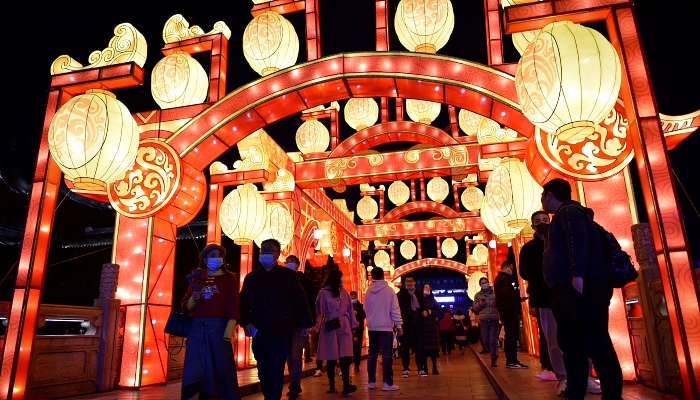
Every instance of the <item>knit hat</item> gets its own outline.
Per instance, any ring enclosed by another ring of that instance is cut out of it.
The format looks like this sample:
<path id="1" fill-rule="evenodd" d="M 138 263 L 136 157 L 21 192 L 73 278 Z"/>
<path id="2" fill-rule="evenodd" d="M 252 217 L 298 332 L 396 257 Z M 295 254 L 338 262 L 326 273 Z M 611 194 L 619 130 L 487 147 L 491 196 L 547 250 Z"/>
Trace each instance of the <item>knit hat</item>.
<path id="1" fill-rule="evenodd" d="M 200 252 L 199 257 L 200 261 L 204 260 L 205 255 L 212 250 L 217 249 L 221 252 L 223 258 L 227 257 L 226 256 L 226 249 L 220 245 L 219 245 L 215 243 L 210 243 Z"/>

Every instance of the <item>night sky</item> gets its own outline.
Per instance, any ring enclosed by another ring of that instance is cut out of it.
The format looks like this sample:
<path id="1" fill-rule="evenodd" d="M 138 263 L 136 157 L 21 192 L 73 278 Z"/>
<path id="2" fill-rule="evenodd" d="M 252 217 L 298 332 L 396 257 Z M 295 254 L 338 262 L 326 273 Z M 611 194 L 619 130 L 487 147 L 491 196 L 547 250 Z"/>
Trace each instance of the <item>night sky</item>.
<path id="1" fill-rule="evenodd" d="M 0 147 L 1 173 L 8 175 L 8 167 L 26 181 L 31 181 L 46 104 L 50 65 L 56 57 L 65 53 L 86 66 L 90 52 L 106 47 L 117 24 L 128 21 L 143 34 L 148 44 L 148 56 L 145 66 L 147 80 L 144 86 L 116 91 L 117 97 L 133 112 L 157 109 L 149 89 L 151 68 L 162 58 L 162 29 L 169 16 L 180 13 L 192 24 L 208 32 L 216 21 L 223 20 L 232 30 L 230 41 L 227 92 L 258 78 L 243 57 L 241 42 L 244 28 L 251 19 L 251 0 L 234 0 L 226 2 L 100 2 L 96 3 L 66 2 L 39 6 L 24 2 L 14 2 L 12 12 L 3 12 L 1 16 L 4 35 L 2 74 L 6 86 L 2 112 L 4 142 Z M 699 2 L 666 2 L 645 0 L 636 2 L 636 10 L 659 110 L 664 114 L 681 115 L 700 109 L 700 32 L 697 25 L 700 20 Z M 359 51 L 374 51 L 374 0 L 320 0 L 322 55 Z M 49 265 L 104 248 L 95 247 L 67 250 L 60 246 L 79 240 L 86 227 L 104 228 L 113 226 L 114 211 L 92 209 L 68 199 L 57 211 Z M 456 18 L 455 28 L 449 43 L 439 53 L 486 64 L 485 26 L 482 0 L 452 0 Z M 109 250 L 96 255 L 57 265 L 49 269 L 46 283 L 63 289 L 45 294 L 45 301 L 66 303 L 60 293 L 77 289 L 72 284 L 81 280 L 88 297 L 97 292 L 96 281 L 99 277 L 99 264 L 109 261 Z M 700 202 L 696 162 L 700 148 L 700 134 L 694 133 L 670 153 L 673 168 L 696 204 Z M 0 189 L 0 227 L 22 227 L 28 196 Z M 700 258 L 700 220 L 687 197 L 678 187 L 688 235 L 695 259 Z M 264 128 L 287 151 L 295 151 L 294 134 L 301 122 L 295 115 Z M 0 279 L 17 260 L 18 249 L 0 245 Z M 305 60 L 304 13 L 284 15 L 295 27 L 300 39 L 300 62 Z M 349 188 L 345 194 L 350 209 L 354 210 L 359 192 L 359 188 Z M 507 35 L 505 53 L 507 62 L 517 62 L 518 56 Z M 236 149 L 231 149 L 219 159 L 229 166 L 239 158 Z M 445 107 L 433 125 L 442 128 L 449 124 Z M 183 252 L 194 259 L 196 252 L 194 243 L 179 243 L 178 248 L 190 246 Z M 6 300 L 11 284 L 0 284 L 0 300 Z M 393 32 L 390 50 L 404 51 Z M 341 140 L 354 132 L 350 127 L 342 123 Z M 390 24 L 393 28 L 393 12 L 399 0 L 390 0 Z M 208 70 L 207 57 L 195 56 Z M 603 24 L 592 24 L 595 29 L 605 29 Z M 329 189 L 331 198 L 342 197 Z M 80 303 L 84 300 L 74 299 L 66 302 Z"/>

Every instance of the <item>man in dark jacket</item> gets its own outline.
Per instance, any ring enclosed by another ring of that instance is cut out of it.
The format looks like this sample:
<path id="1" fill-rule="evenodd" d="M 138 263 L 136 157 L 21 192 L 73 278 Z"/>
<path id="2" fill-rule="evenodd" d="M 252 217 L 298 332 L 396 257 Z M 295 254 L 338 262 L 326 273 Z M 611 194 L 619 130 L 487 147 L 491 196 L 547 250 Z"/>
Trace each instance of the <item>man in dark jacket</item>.
<path id="1" fill-rule="evenodd" d="M 563 352 L 567 375 L 566 397 L 573 400 L 584 399 L 588 383 L 588 358 L 590 358 L 599 377 L 604 399 L 621 399 L 622 387 L 622 375 L 620 365 L 608 331 L 609 304 L 613 293 L 613 288 L 609 278 L 609 267 L 606 262 L 601 239 L 592 219 L 594 213 L 571 199 L 571 187 L 565 180 L 556 178 L 546 183 L 543 188 L 542 203 L 544 211 L 553 215 L 545 239 L 543 269 L 545 280 L 553 292 L 552 309 L 556 321 L 558 342 Z"/>
<path id="2" fill-rule="evenodd" d="M 359 324 L 358 326 L 352 330 L 353 338 L 353 353 L 354 371 L 358 373 L 361 359 L 361 351 L 365 325 L 366 314 L 362 303 L 359 302 L 357 291 L 351 291 L 350 296 L 355 316 Z"/>
<path id="3" fill-rule="evenodd" d="M 415 287 L 416 281 L 413 276 L 409 275 L 404 278 L 404 287 L 400 289 L 397 295 L 403 323 L 403 334 L 399 339 L 401 343 L 401 351 L 403 370 L 402 378 L 408 378 L 410 371 L 410 351 L 413 349 L 416 359 L 417 368 L 420 368 L 424 357 L 422 347 L 420 344 L 422 337 L 422 326 L 419 325 L 421 318 L 421 304 L 422 294 Z"/>
<path id="4" fill-rule="evenodd" d="M 511 280 L 511 276 L 514 270 L 514 265 L 510 260 L 505 260 L 501 265 L 501 270 L 494 281 L 494 290 L 498 309 L 504 328 L 505 334 L 504 347 L 506 355 L 506 368 L 519 369 L 528 368 L 528 366 L 519 362 L 517 355 L 517 345 L 519 334 L 519 330 L 521 311 L 521 300 L 519 290 L 514 287 Z"/>
<path id="5" fill-rule="evenodd" d="M 255 356 L 262 392 L 265 398 L 278 399 L 282 396 L 285 363 L 291 351 L 293 334 L 296 327 L 301 327 L 301 336 L 307 336 L 313 324 L 306 296 L 296 273 L 277 264 L 281 248 L 280 243 L 272 238 L 262 242 L 260 252 L 260 262 L 263 268 L 257 268 L 246 275 L 240 295 L 241 311 L 241 320 L 240 325 L 244 327 L 246 336 L 253 338 L 252 349 Z"/>

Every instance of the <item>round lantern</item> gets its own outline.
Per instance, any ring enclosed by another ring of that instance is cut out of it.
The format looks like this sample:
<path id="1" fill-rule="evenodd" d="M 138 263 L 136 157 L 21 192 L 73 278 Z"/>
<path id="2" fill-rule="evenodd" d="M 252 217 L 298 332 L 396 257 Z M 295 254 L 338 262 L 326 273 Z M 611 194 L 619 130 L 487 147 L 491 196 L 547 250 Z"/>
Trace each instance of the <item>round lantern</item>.
<path id="1" fill-rule="evenodd" d="M 388 191 L 388 198 L 397 206 L 403 205 L 409 200 L 410 196 L 410 190 L 408 186 L 402 181 L 395 181 L 389 186 Z"/>
<path id="2" fill-rule="evenodd" d="M 479 264 L 486 264 L 488 260 L 489 256 L 488 248 L 484 245 L 483 244 L 479 244 L 474 247 L 473 252 L 474 257 L 475 257 Z"/>
<path id="3" fill-rule="evenodd" d="M 434 201 L 440 203 L 446 198 L 449 193 L 449 184 L 445 180 L 440 177 L 434 177 L 428 182 L 427 187 L 427 193 L 429 198 Z"/>
<path id="4" fill-rule="evenodd" d="M 380 250 L 375 253 L 374 260 L 375 266 L 378 267 L 382 268 L 384 271 L 388 271 L 388 269 L 391 264 L 391 260 L 390 256 L 387 252 L 383 250 Z"/>
<path id="5" fill-rule="evenodd" d="M 475 297 L 475 294 L 482 290 L 479 284 L 479 280 L 483 277 L 487 277 L 484 273 L 480 271 L 474 271 L 471 275 L 468 282 L 467 294 L 472 301 Z"/>
<path id="6" fill-rule="evenodd" d="M 481 218 L 486 228 L 495 235 L 497 236 L 499 242 L 507 242 L 513 239 L 523 227 L 512 227 L 501 217 L 496 216 L 491 209 L 490 205 L 485 200 L 481 209 Z"/>
<path id="7" fill-rule="evenodd" d="M 119 178 L 131 168 L 137 155 L 140 130 L 128 109 L 111 92 L 92 88 L 84 94 L 73 97 L 56 112 L 49 127 L 48 140 L 50 153 L 68 180 L 72 181 L 76 188 L 86 190 L 104 191 L 107 184 Z"/>
<path id="8" fill-rule="evenodd" d="M 515 78 L 519 101 L 524 115 L 535 125 L 548 132 L 554 132 L 560 140 L 574 142 L 595 133 L 595 124 L 600 123 L 609 113 L 618 98 L 621 81 L 621 67 L 618 55 L 612 44 L 602 35 L 593 29 L 566 21 L 546 25 L 528 47 L 519 62 Z"/>
<path id="9" fill-rule="evenodd" d="M 465 208 L 470 211 L 475 211 L 480 209 L 483 201 L 484 195 L 482 191 L 478 187 L 474 186 L 468 186 L 464 191 L 461 196 L 461 201 Z"/>
<path id="10" fill-rule="evenodd" d="M 541 201 L 542 187 L 533 179 L 524 163 L 516 159 L 512 158 L 503 161 L 492 171 L 487 182 L 484 203 L 488 205 L 495 215 L 504 219 L 510 227 L 523 227 L 531 223 L 531 215 L 536 211 L 541 209 Z"/>
<path id="11" fill-rule="evenodd" d="M 441 108 L 441 104 L 439 103 L 427 101 L 411 99 L 406 99 L 406 109 L 409 116 L 413 121 L 428 125 L 429 125 L 436 119 L 440 112 Z"/>
<path id="12" fill-rule="evenodd" d="M 330 143 L 330 134 L 325 125 L 315 119 L 308 119 L 298 129 L 296 133 L 296 143 L 301 153 L 306 154 L 322 152 L 326 150 Z"/>
<path id="13" fill-rule="evenodd" d="M 192 57 L 187 52 L 177 51 L 160 60 L 153 69 L 151 79 L 151 93 L 157 104 L 163 109 L 200 104 L 206 99 L 209 87 L 208 77 L 202 66 Z"/>
<path id="14" fill-rule="evenodd" d="M 473 254 L 471 254 L 467 256 L 466 261 L 466 265 L 469 267 L 476 266 L 480 265 L 478 258 Z"/>
<path id="15" fill-rule="evenodd" d="M 237 244 L 242 245 L 248 245 L 263 232 L 265 225 L 267 214 L 267 208 L 265 200 L 252 184 L 246 184 L 240 186 L 227 195 L 222 202 L 219 214 L 220 223 L 223 232 Z"/>
<path id="16" fill-rule="evenodd" d="M 379 108 L 377 102 L 372 98 L 350 98 L 344 108 L 344 116 L 346 121 L 351 127 L 357 131 L 359 131 L 373 125 L 377 122 L 379 115 Z"/>
<path id="17" fill-rule="evenodd" d="M 356 211 L 359 217 L 363 220 L 372 220 L 377 216 L 378 212 L 378 205 L 376 201 L 370 196 L 363 196 L 363 198 L 359 201 L 357 206 Z"/>
<path id="18" fill-rule="evenodd" d="M 401 0 L 397 7 L 394 21 L 396 32 L 402 45 L 410 51 L 434 54 L 447 43 L 454 28 L 455 19 L 453 9 L 450 0 Z"/>
<path id="19" fill-rule="evenodd" d="M 285 207 L 278 203 L 268 203 L 266 206 L 266 212 L 265 225 L 262 233 L 255 238 L 255 243 L 260 248 L 263 241 L 269 239 L 276 239 L 284 249 L 289 244 L 293 238 L 294 230 L 294 222 L 291 214 Z"/>
<path id="20" fill-rule="evenodd" d="M 479 114 L 472 112 L 468 110 L 462 109 L 458 115 L 459 125 L 462 130 L 469 136 L 473 135 L 477 133 L 480 121 L 485 118 Z"/>
<path id="21" fill-rule="evenodd" d="M 404 240 L 400 247 L 400 254 L 407 260 L 409 260 L 413 258 L 416 254 L 416 245 L 410 240 Z"/>
<path id="22" fill-rule="evenodd" d="M 517 137 L 517 133 L 515 130 L 508 128 L 505 129 L 501 128 L 499 124 L 493 120 L 488 118 L 482 118 L 478 125 L 477 140 L 479 144 L 490 144 L 514 141 Z"/>
<path id="23" fill-rule="evenodd" d="M 527 47 L 542 30 L 538 29 L 536 30 L 527 31 L 521 32 L 517 32 L 512 34 L 512 40 L 515 47 L 521 56 L 523 55 Z"/>
<path id="24" fill-rule="evenodd" d="M 257 15 L 246 27 L 243 38 L 243 50 L 245 58 L 253 69 L 258 73 L 263 76 L 294 65 L 297 60 L 299 49 L 299 39 L 291 23 L 279 14 L 268 11 Z"/>
<path id="25" fill-rule="evenodd" d="M 441 250 L 443 255 L 448 258 L 452 258 L 453 257 L 457 254 L 458 250 L 458 245 L 456 241 L 452 238 L 448 238 L 442 242 L 441 246 Z"/>
<path id="26" fill-rule="evenodd" d="M 337 229 L 336 225 L 334 221 L 321 221 L 320 225 L 323 232 L 323 235 L 319 243 L 322 254 L 329 255 L 337 254 L 338 246 L 338 236 Z"/>

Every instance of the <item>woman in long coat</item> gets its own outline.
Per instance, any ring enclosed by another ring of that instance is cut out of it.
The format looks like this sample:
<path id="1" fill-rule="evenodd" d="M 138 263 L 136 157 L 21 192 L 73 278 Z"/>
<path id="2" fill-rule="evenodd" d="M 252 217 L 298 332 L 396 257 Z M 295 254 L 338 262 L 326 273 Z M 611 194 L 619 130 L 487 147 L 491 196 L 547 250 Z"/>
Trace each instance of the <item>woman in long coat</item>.
<path id="1" fill-rule="evenodd" d="M 427 377 L 427 360 L 429 356 L 433 365 L 432 374 L 437 375 L 439 374 L 437 367 L 436 361 L 440 348 L 438 320 L 442 317 L 443 313 L 441 308 L 433 296 L 430 285 L 424 283 L 421 287 L 422 296 L 419 300 L 421 304 L 421 316 L 420 323 L 422 334 L 422 340 L 418 344 L 422 346 L 424 357 L 422 365 L 422 371 L 419 371 L 419 376 L 423 377 Z"/>
<path id="2" fill-rule="evenodd" d="M 323 288 L 319 293 L 316 303 L 316 330 L 319 334 L 319 340 L 317 360 L 327 360 L 327 373 L 330 387 L 327 393 L 335 393 L 335 374 L 336 360 L 340 360 L 340 364 L 343 382 L 343 395 L 357 391 L 357 387 L 351 384 L 349 368 L 352 362 L 353 350 L 353 342 L 352 329 L 359 325 L 356 319 L 349 294 L 343 287 L 342 271 L 336 270 L 331 270 L 328 275 Z M 328 330 L 328 325 L 335 323 L 334 319 L 339 319 L 339 328 Z"/>

